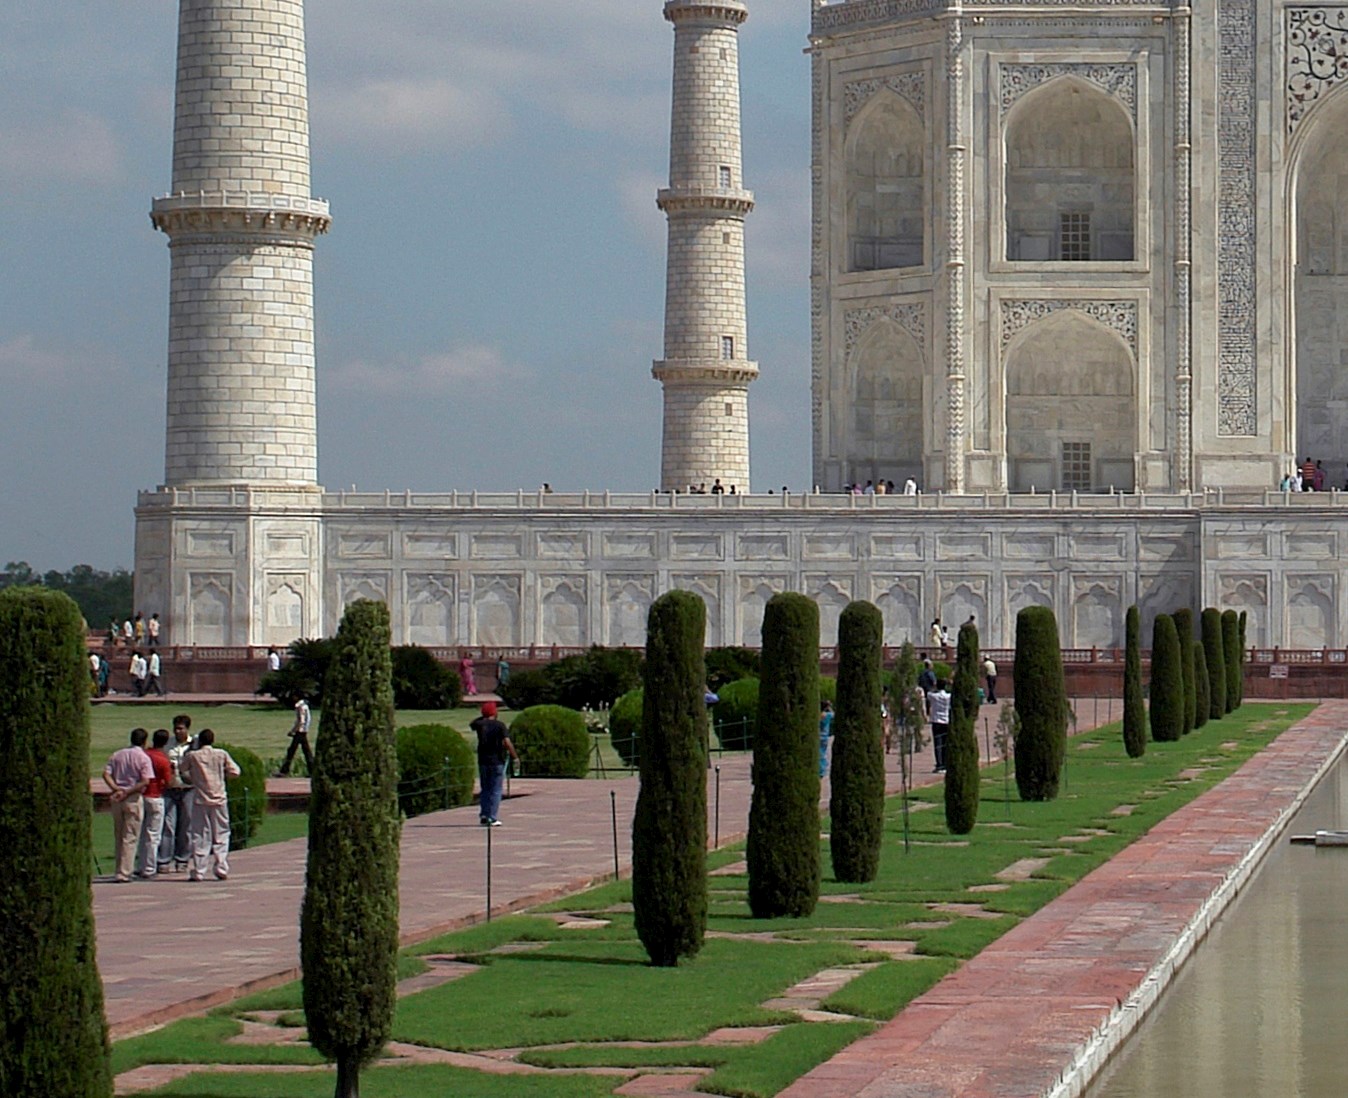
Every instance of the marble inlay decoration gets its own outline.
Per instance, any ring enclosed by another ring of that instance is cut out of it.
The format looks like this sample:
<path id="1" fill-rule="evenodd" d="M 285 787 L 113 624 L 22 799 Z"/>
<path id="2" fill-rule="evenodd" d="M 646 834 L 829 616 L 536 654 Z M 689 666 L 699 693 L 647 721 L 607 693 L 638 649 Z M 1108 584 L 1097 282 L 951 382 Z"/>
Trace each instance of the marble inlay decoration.
<path id="1" fill-rule="evenodd" d="M 847 311 L 845 315 L 845 335 L 846 355 L 850 357 L 856 344 L 863 334 L 880 318 L 887 318 L 905 330 L 915 341 L 924 354 L 926 350 L 926 304 L 920 301 L 894 303 L 886 306 L 867 307 Z"/>
<path id="2" fill-rule="evenodd" d="M 1316 102 L 1348 77 L 1348 8 L 1337 7 L 1286 8 L 1286 98 L 1287 132 L 1291 134 Z"/>
<path id="3" fill-rule="evenodd" d="M 1124 339 L 1135 357 L 1138 350 L 1138 307 L 1136 301 L 1118 300 L 1099 301 L 1070 299 L 1006 299 L 1001 302 L 1001 331 L 1003 349 L 1022 330 L 1038 320 L 1064 309 L 1073 309 L 1093 319 L 1116 332 Z"/>
<path id="4" fill-rule="evenodd" d="M 907 101 L 921 117 L 925 114 L 926 96 L 926 77 L 921 70 L 898 73 L 886 77 L 850 82 L 844 88 L 845 118 L 849 124 L 857 112 L 882 88 L 888 89 Z"/>
<path id="5" fill-rule="evenodd" d="M 1072 76 L 1091 84 L 1120 101 L 1136 120 L 1136 110 L 1138 77 L 1136 64 L 1056 63 L 1034 64 L 1001 63 L 1000 68 L 1000 108 L 1003 119 L 1014 104 L 1029 91 L 1061 76 Z"/>

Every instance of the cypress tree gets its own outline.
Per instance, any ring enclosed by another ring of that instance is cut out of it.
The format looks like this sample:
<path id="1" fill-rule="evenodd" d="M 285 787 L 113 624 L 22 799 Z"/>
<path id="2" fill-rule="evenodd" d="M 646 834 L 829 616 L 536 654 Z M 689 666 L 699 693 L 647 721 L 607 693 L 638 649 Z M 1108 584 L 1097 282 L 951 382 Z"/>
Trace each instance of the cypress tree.
<path id="1" fill-rule="evenodd" d="M 90 679 L 81 618 L 76 604 L 63 593 L 25 586 L 0 592 L 0 774 L 0 848 L 5 854 L 5 872 L 0 875 L 0 926 L 4 927 L 7 960 L 0 967 L 0 1003 L 5 1034 L 0 1046 L 0 1093 L 10 1098 L 110 1098 L 113 1092 L 102 988 L 97 968 L 92 898 L 91 802 L 88 783 Z"/>
<path id="2" fill-rule="evenodd" d="M 1238 636 L 1240 672 L 1237 678 L 1237 693 L 1236 706 L 1239 707 L 1243 702 L 1245 668 L 1248 658 L 1247 635 L 1246 631 L 1248 615 L 1247 611 L 1243 610 L 1238 613 Z"/>
<path id="3" fill-rule="evenodd" d="M 1195 727 L 1197 698 L 1194 665 L 1192 651 L 1194 637 L 1192 611 L 1186 607 L 1175 611 L 1172 615 L 1179 643 L 1184 701 L 1183 717 L 1181 735 L 1187 735 Z"/>
<path id="4" fill-rule="evenodd" d="M 1031 801 L 1048 801 L 1057 797 L 1062 764 L 1065 756 L 1067 703 L 1056 619 L 1051 609 L 1039 605 L 1023 608 L 1017 615 L 1015 656 L 1013 679 L 1015 709 L 1020 723 L 1020 732 L 1015 744 L 1015 777 L 1021 799 Z"/>
<path id="5" fill-rule="evenodd" d="M 881 709 L 883 637 L 883 616 L 871 602 L 854 601 L 839 615 L 839 665 L 830 800 L 830 853 L 834 876 L 837 881 L 862 883 L 872 881 L 878 872 L 883 826 L 885 781 Z"/>
<path id="6" fill-rule="evenodd" d="M 1126 617 L 1126 640 L 1124 682 L 1123 739 L 1127 755 L 1134 758 L 1144 755 L 1146 742 L 1146 710 L 1142 687 L 1140 645 L 1140 616 L 1137 605 L 1129 606 Z"/>
<path id="7" fill-rule="evenodd" d="M 1243 668 L 1238 615 L 1233 609 L 1227 609 L 1221 613 L 1221 630 L 1226 676 L 1226 688 L 1225 711 L 1229 713 L 1238 707 L 1241 693 Z"/>
<path id="8" fill-rule="evenodd" d="M 819 805 L 819 612 L 814 601 L 798 593 L 779 593 L 766 604 L 762 632 L 762 668 L 753 754 L 753 787 L 746 852 L 749 906 L 755 918 L 811 915 L 817 902 L 820 884 Z"/>
<path id="9" fill-rule="evenodd" d="M 1196 640 L 1192 643 L 1195 668 L 1196 706 L 1195 729 L 1204 727 L 1209 720 L 1210 706 L 1210 682 L 1206 664 L 1205 651 L 1201 642 Z"/>
<path id="10" fill-rule="evenodd" d="M 976 626 L 967 622 L 959 629 L 956 667 L 952 694 L 951 721 L 946 752 L 944 795 L 947 829 L 954 834 L 968 834 L 973 828 L 977 819 L 981 779 L 976 724 L 978 712 L 979 637 Z"/>
<path id="11" fill-rule="evenodd" d="M 1220 719 L 1226 714 L 1226 677 L 1221 618 L 1220 612 L 1214 608 L 1205 608 L 1201 616 L 1201 631 L 1209 682 L 1209 715 L 1211 719 Z"/>
<path id="12" fill-rule="evenodd" d="M 642 705 L 640 787 L 633 822 L 632 898 L 636 930 L 653 966 L 675 966 L 682 957 L 694 957 L 702 946 L 707 916 L 706 844 L 706 779 L 708 735 L 704 657 L 705 605 L 698 595 L 677 589 L 659 597 L 649 611 Z"/>
<path id="13" fill-rule="evenodd" d="M 401 819 L 396 792 L 398 778 L 391 671 L 389 610 L 383 603 L 360 599 L 347 607 L 335 639 L 335 653 L 325 682 L 324 701 L 311 784 L 306 884 L 301 913 L 301 951 L 304 1005 L 310 1043 L 337 1066 L 335 1098 L 357 1098 L 360 1070 L 378 1054 L 389 1037 L 396 1000 L 399 898 L 398 893 Z"/>
<path id="14" fill-rule="evenodd" d="M 1180 643 L 1171 615 L 1158 614 L 1154 622 L 1151 665 L 1150 716 L 1152 739 L 1158 742 L 1178 741 L 1182 734 L 1185 700 L 1182 677 Z"/>

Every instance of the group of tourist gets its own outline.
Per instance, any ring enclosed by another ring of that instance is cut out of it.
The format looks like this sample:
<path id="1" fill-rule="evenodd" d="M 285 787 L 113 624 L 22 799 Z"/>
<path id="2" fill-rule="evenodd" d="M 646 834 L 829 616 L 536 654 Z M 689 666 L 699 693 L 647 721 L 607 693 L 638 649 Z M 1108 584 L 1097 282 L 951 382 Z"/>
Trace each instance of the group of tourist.
<path id="1" fill-rule="evenodd" d="M 1327 473 L 1323 465 L 1323 460 L 1314 460 L 1307 456 L 1299 466 L 1295 466 L 1279 483 L 1279 490 L 1284 492 L 1323 491 L 1328 490 Z M 1348 491 L 1348 481 L 1345 481 L 1344 491 Z"/>
<path id="2" fill-rule="evenodd" d="M 131 683 L 131 692 L 138 697 L 152 695 L 166 698 L 167 692 L 162 683 L 162 661 L 158 650 L 148 649 L 148 655 L 137 647 L 132 651 L 127 668 Z M 98 652 L 91 652 L 88 658 L 92 689 L 95 696 L 104 698 L 113 692 L 110 687 L 112 664 L 106 656 Z"/>
<path id="3" fill-rule="evenodd" d="M 107 644 L 112 647 L 158 648 L 163 625 L 158 613 L 152 613 L 149 619 L 145 619 L 141 612 L 137 611 L 133 617 L 128 617 L 119 625 L 115 618 L 110 621 L 106 637 Z"/>
<path id="4" fill-rule="evenodd" d="M 227 751 L 214 747 L 214 731 L 205 728 L 193 739 L 190 716 L 180 715 L 173 718 L 172 743 L 167 729 L 157 729 L 152 736 L 142 727 L 131 731 L 129 745 L 112 754 L 103 771 L 103 781 L 108 788 L 114 828 L 115 858 L 114 882 L 125 883 L 134 875 L 145 880 L 167 872 L 181 873 L 186 869 L 190 881 L 203 881 L 210 870 L 219 881 L 229 877 L 230 824 L 226 780 L 239 775 L 241 770 Z"/>
<path id="5" fill-rule="evenodd" d="M 901 489 L 897 488 L 894 481 L 882 479 L 877 481 L 868 479 L 864 485 L 859 481 L 847 483 L 843 489 L 843 494 L 860 495 L 888 495 L 901 494 L 907 496 L 916 496 L 920 490 L 916 481 L 913 477 L 908 477 Z"/>

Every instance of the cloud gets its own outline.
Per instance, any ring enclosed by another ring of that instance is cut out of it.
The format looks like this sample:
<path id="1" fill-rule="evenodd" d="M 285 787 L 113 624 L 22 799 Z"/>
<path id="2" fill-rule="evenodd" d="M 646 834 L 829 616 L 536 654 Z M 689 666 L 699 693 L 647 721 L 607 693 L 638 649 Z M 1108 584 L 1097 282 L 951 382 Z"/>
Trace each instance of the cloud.
<path id="1" fill-rule="evenodd" d="M 499 97 L 480 87 L 462 87 L 443 77 L 419 78 L 370 78 L 359 83 L 325 88 L 317 100 L 318 110 L 329 126 L 325 136 L 334 141 L 397 150 L 417 150 L 429 143 L 443 147 L 465 148 L 484 144 L 501 137 L 510 127 L 509 110 Z"/>
<path id="2" fill-rule="evenodd" d="M 398 363 L 373 363 L 365 361 L 351 361 L 323 371 L 321 383 L 337 389 L 379 395 L 391 394 L 410 395 L 442 394 L 468 384 L 488 389 L 502 381 L 516 380 L 526 375 L 528 371 L 506 359 L 499 349 L 484 345 L 471 345 L 441 352 L 424 355 L 410 362 Z"/>
<path id="3" fill-rule="evenodd" d="M 0 147 L 5 153 L 0 159 L 0 184 L 29 184 L 47 182 L 87 184 L 106 184 L 120 182 L 125 175 L 124 156 L 121 144 L 106 120 L 87 112 L 68 109 L 59 113 L 9 125 L 0 124 Z"/>

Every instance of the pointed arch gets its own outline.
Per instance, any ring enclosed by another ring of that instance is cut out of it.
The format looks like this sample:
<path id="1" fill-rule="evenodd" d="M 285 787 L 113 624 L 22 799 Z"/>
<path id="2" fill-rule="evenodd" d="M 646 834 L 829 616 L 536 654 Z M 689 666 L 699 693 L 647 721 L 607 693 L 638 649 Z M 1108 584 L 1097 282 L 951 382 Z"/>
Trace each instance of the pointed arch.
<path id="1" fill-rule="evenodd" d="M 926 177 L 925 128 L 922 117 L 908 100 L 885 88 L 876 94 L 849 126 L 845 147 L 848 236 L 845 268 L 854 271 L 917 267 L 925 262 Z"/>
<path id="2" fill-rule="evenodd" d="M 1117 333 L 1076 309 L 1061 309 L 1029 325 L 1007 348 L 1005 371 L 1006 446 L 1009 480 L 1012 491 L 1046 490 L 1129 491 L 1134 490 L 1137 423 L 1135 364 L 1129 347 Z"/>
<path id="3" fill-rule="evenodd" d="M 884 316 L 873 323 L 859 341 L 848 365 L 848 397 L 843 403 L 847 417 L 845 432 L 848 467 L 853 475 L 875 480 L 891 479 L 898 483 L 911 476 L 920 481 L 924 448 L 924 379 L 926 367 L 922 351 L 914 337 L 892 320 Z"/>
<path id="4" fill-rule="evenodd" d="M 1077 77 L 1066 73 L 1025 94 L 1008 113 L 1004 132 L 1006 256 L 1011 261 L 1126 261 L 1134 259 L 1135 179 L 1135 133 L 1131 116 L 1115 97 Z"/>

